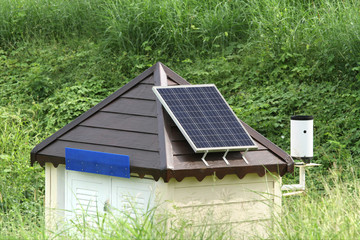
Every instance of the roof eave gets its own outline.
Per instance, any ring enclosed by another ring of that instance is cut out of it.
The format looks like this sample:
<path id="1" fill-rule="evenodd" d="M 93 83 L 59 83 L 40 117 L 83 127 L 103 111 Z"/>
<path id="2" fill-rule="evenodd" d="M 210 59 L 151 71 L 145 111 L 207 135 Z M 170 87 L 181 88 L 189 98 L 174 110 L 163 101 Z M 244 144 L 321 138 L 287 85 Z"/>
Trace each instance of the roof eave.
<path id="1" fill-rule="evenodd" d="M 252 138 L 259 142 L 267 148 L 278 157 L 287 164 L 287 172 L 292 173 L 294 170 L 294 161 L 291 156 L 275 144 L 261 134 L 251 127 L 241 120 L 240 120 Z"/>
<path id="2" fill-rule="evenodd" d="M 275 173 L 280 175 L 278 176 L 282 176 L 287 173 L 287 164 L 271 164 L 269 165 L 255 165 L 239 167 L 233 167 L 215 168 L 193 169 L 181 169 L 175 170 L 169 169 L 167 170 L 166 179 L 164 177 L 164 181 L 167 182 L 172 178 L 173 178 L 180 182 L 186 177 L 195 177 L 198 181 L 202 181 L 205 177 L 210 176 L 216 175 L 217 178 L 222 179 L 227 175 L 236 174 L 240 179 L 244 178 L 246 174 L 252 173 L 256 173 L 259 177 L 263 177 L 267 173 Z"/>

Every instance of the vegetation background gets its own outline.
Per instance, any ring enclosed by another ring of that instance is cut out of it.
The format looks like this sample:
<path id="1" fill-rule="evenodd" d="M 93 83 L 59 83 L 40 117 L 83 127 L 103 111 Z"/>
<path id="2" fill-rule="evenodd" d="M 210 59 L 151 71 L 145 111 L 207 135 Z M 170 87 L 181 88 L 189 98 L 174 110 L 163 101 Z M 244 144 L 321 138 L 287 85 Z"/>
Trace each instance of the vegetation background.
<path id="1" fill-rule="evenodd" d="M 239 117 L 289 153 L 289 121 L 292 114 L 314 115 L 314 162 L 321 163 L 321 167 L 309 171 L 307 196 L 284 199 L 284 213 L 282 218 L 277 221 L 271 234 L 273 239 L 343 239 L 358 238 L 360 231 L 359 218 L 360 108 L 360 1 L 356 0 L 252 0 L 230 0 L 224 1 L 203 0 L 0 0 L 0 235 L 4 238 L 47 238 L 43 225 L 44 177 L 43 168 L 29 165 L 30 151 L 34 146 L 158 61 L 162 62 L 192 83 L 215 83 Z M 283 179 L 289 183 L 295 181 L 296 174 Z"/>

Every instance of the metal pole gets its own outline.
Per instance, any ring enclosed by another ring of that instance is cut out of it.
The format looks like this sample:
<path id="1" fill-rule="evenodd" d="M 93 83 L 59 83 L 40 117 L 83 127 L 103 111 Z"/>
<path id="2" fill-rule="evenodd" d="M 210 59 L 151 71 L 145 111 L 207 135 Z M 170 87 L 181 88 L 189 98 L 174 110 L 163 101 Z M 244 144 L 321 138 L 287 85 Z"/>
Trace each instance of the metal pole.
<path id="1" fill-rule="evenodd" d="M 304 187 L 303 188 L 304 191 L 306 186 L 305 181 L 305 164 L 304 166 L 300 166 L 299 169 L 299 184 Z"/>

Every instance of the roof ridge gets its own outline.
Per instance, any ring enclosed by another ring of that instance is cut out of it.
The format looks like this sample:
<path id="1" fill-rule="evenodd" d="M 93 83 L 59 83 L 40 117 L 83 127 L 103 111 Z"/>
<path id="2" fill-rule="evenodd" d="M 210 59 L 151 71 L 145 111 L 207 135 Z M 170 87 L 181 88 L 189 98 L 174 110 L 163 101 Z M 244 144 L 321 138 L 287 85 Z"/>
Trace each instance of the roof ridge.
<path id="1" fill-rule="evenodd" d="M 84 113 L 47 138 L 34 147 L 31 152 L 31 165 L 33 165 L 36 160 L 36 154 L 55 141 L 60 137 L 87 119 L 112 102 L 132 88 L 143 80 L 151 74 L 153 74 L 156 66 L 161 63 L 159 62 L 154 65 L 146 70 L 135 78 L 130 81 L 122 87 L 106 98 L 96 105 L 94 106 Z"/>
<path id="2" fill-rule="evenodd" d="M 159 101 L 156 97 L 156 104 L 157 106 L 156 110 L 158 119 L 158 129 L 159 149 L 161 169 L 165 170 L 169 168 L 172 169 L 174 164 L 173 163 L 172 148 L 170 143 L 169 133 L 169 129 L 167 125 L 165 120 L 166 112 Z M 155 86 L 167 86 L 168 76 L 164 69 L 164 65 L 162 63 L 158 62 L 156 65 L 154 72 Z"/>
<path id="3" fill-rule="evenodd" d="M 160 62 L 158 62 L 159 65 L 160 63 L 162 67 L 168 77 L 172 79 L 171 80 L 179 84 L 180 85 L 190 85 L 190 83 L 179 75 L 172 70 L 168 67 Z"/>

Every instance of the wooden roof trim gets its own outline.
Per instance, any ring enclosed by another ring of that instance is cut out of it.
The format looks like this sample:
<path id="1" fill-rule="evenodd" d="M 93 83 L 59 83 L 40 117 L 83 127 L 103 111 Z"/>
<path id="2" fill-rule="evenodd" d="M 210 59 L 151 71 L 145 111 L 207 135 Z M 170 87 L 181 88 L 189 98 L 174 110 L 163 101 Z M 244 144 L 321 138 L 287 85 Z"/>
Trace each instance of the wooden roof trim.
<path id="1" fill-rule="evenodd" d="M 253 138 L 267 148 L 272 152 L 279 157 L 287 164 L 288 168 L 288 172 L 293 172 L 294 166 L 294 162 L 292 158 L 284 151 L 279 147 L 273 143 L 268 139 L 252 128 L 244 122 L 241 120 L 240 120 L 243 125 L 246 129 L 252 138 Z"/>
<path id="2" fill-rule="evenodd" d="M 185 177 L 194 176 L 198 181 L 202 181 L 206 176 L 211 176 L 215 174 L 221 180 L 225 175 L 236 174 L 241 180 L 246 174 L 253 173 L 257 173 L 259 177 L 263 177 L 267 173 L 277 173 L 281 176 L 287 173 L 287 169 L 285 165 L 272 164 L 267 166 L 262 165 L 244 166 L 235 167 L 229 168 L 228 167 L 207 169 L 209 168 L 192 170 L 192 169 L 172 170 L 168 168 L 166 176 L 163 181 L 168 182 L 171 178 L 175 178 L 180 183 Z"/>
<path id="3" fill-rule="evenodd" d="M 48 162 L 52 163 L 55 168 L 57 168 L 59 164 L 65 164 L 65 159 L 62 157 L 50 155 L 40 154 L 38 155 L 37 156 L 37 160 L 40 165 L 40 166 L 44 167 L 46 162 Z"/>
<path id="4" fill-rule="evenodd" d="M 172 169 L 174 164 L 173 163 L 172 148 L 169 136 L 169 131 L 166 122 L 164 110 L 160 102 L 156 97 L 157 110 L 158 128 L 159 146 L 160 150 L 159 151 L 160 155 L 161 169 L 168 169 L 168 168 Z M 155 85 L 158 86 L 167 86 L 167 75 L 164 70 L 161 63 L 157 63 L 155 67 L 154 73 Z"/>
<path id="5" fill-rule="evenodd" d="M 85 144 L 95 146 L 100 146 L 116 148 L 126 149 L 133 150 L 137 150 L 147 152 L 157 153 L 159 151 L 157 151 L 153 149 L 148 149 L 144 150 L 144 148 L 133 147 L 123 146 L 112 145 L 97 143 L 91 143 L 79 141 L 75 141 L 69 140 L 59 139 L 59 141 L 71 143 Z M 63 158 L 64 163 L 65 161 L 65 157 L 60 157 L 59 155 L 59 158 Z"/>
<path id="6" fill-rule="evenodd" d="M 58 138 L 72 129 L 80 123 L 90 117 L 97 112 L 102 108 L 109 104 L 120 96 L 125 93 L 140 82 L 153 73 L 156 65 L 154 65 L 129 82 L 118 90 L 102 101 L 78 117 L 46 139 L 34 147 L 31 152 L 31 165 L 35 164 L 36 158 L 36 153 L 37 153 L 53 142 Z"/>
<path id="7" fill-rule="evenodd" d="M 98 129 L 102 129 L 115 131 L 120 132 L 137 133 L 139 133 L 147 135 L 158 135 L 158 133 L 156 132 L 146 132 L 134 130 L 126 129 L 118 129 L 110 127 L 102 127 L 90 125 L 82 124 L 82 123 L 78 125 L 81 127 L 91 128 Z M 61 139 L 62 136 L 61 136 L 57 139 Z"/>
<path id="8" fill-rule="evenodd" d="M 260 177 L 264 176 L 268 172 L 273 172 L 277 173 L 281 176 L 287 173 L 287 169 L 279 165 L 271 165 L 263 166 L 259 165 L 242 167 L 228 168 L 204 169 L 191 170 L 189 169 L 179 170 L 175 170 L 169 169 L 163 170 L 148 168 L 143 168 L 132 166 L 130 167 L 132 173 L 137 173 L 142 179 L 145 175 L 149 175 L 153 176 L 154 180 L 157 181 L 161 178 L 163 178 L 165 182 L 169 182 L 170 179 L 173 178 L 180 182 L 186 177 L 190 176 L 194 176 L 198 181 L 202 181 L 206 176 L 210 176 L 216 174 L 217 177 L 221 179 L 226 175 L 231 174 L 236 174 L 241 180 L 247 173 L 257 173 Z M 60 164 L 65 164 L 64 158 L 49 155 L 39 154 L 39 162 L 45 165 L 45 161 L 51 159 L 51 163 L 56 167 Z"/>
<path id="9" fill-rule="evenodd" d="M 117 114 L 131 116 L 152 118 L 158 118 L 155 116 L 143 114 L 133 113 L 121 113 L 114 111 L 104 110 L 100 109 L 102 110 L 97 111 L 102 113 Z"/>

